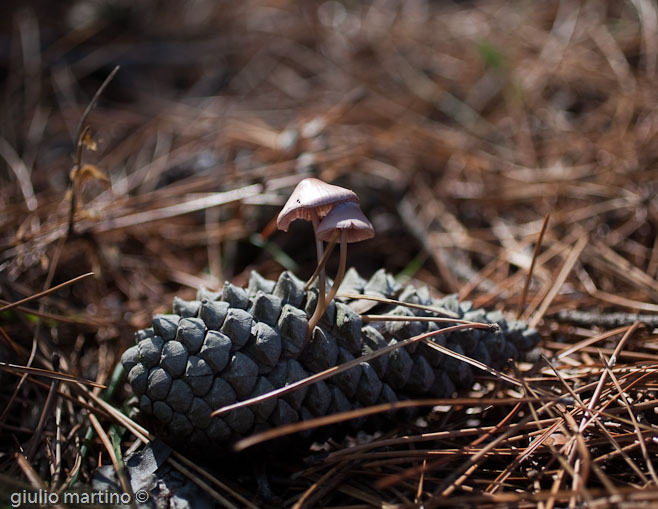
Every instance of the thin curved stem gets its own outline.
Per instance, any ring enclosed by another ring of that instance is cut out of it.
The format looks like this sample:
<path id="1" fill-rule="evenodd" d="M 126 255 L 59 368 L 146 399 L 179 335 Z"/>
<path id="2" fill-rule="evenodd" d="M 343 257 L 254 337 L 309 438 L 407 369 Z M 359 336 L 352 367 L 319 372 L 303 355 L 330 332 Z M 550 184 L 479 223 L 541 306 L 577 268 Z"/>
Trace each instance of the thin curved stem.
<path id="1" fill-rule="evenodd" d="M 331 241 L 327 246 L 314 272 L 307 282 L 305 283 L 304 290 L 308 291 L 310 287 L 319 275 L 321 271 L 324 271 L 326 264 L 326 262 L 333 250 L 337 242 Z"/>
<path id="2" fill-rule="evenodd" d="M 345 239 L 345 230 L 341 230 L 340 239 L 340 258 L 338 271 L 335 279 L 331 288 L 328 293 L 326 297 L 326 302 L 329 303 L 333 300 L 343 280 L 346 268 L 347 246 Z"/>
<path id="3" fill-rule="evenodd" d="M 309 339 L 312 334 L 313 330 L 323 315 L 329 304 L 335 296 L 344 276 L 346 265 L 346 256 L 347 246 L 345 232 L 341 230 L 340 235 L 340 258 L 338 271 L 336 277 L 330 290 L 321 306 L 320 297 L 320 293 L 318 296 L 318 301 L 314 313 L 308 322 L 305 342 Z"/>
<path id="4" fill-rule="evenodd" d="M 323 244 L 322 240 L 318 239 L 316 235 L 317 228 L 319 224 L 319 218 L 316 212 L 313 209 L 312 214 L 312 221 L 316 243 L 316 250 L 318 262 L 318 266 L 319 268 L 323 255 Z M 324 267 L 321 267 L 319 274 L 318 297 L 318 302 L 317 306 L 325 306 L 326 277 Z M 309 336 L 308 331 L 306 336 Z"/>

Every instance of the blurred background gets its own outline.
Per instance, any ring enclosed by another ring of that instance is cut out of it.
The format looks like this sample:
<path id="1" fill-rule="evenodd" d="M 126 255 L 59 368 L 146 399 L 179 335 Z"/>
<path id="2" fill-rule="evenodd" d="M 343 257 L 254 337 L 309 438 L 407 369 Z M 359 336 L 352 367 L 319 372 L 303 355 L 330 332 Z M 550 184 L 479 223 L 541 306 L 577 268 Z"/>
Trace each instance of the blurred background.
<path id="1" fill-rule="evenodd" d="M 573 329 L 548 317 L 565 308 L 658 312 L 658 202 L 658 20 L 656 4 L 650 0 L 335 1 L 248 0 L 244 1 L 82 0 L 67 2 L 4 0 L 0 7 L 0 299 L 10 303 L 91 270 L 96 275 L 40 300 L 41 324 L 36 330 L 34 314 L 3 314 L 3 330 L 17 345 L 12 354 L 21 363 L 38 335 L 38 351 L 48 360 L 53 350 L 65 351 L 68 371 L 104 382 L 136 329 L 147 325 L 153 313 L 169 310 L 174 294 L 190 299 L 200 285 L 218 289 L 226 279 L 244 285 L 252 269 L 273 278 L 286 268 L 308 278 L 314 267 L 313 235 L 308 223 L 295 222 L 288 233 L 277 232 L 273 221 L 296 182 L 309 175 L 355 190 L 378 235 L 349 249 L 349 263 L 367 277 L 382 267 L 401 278 L 428 284 L 438 294 L 455 292 L 480 304 L 516 312 L 542 223 L 550 215 L 522 315 L 557 337 Z M 565 266 L 570 269 L 544 309 L 540 305 Z M 115 67 L 119 66 L 87 116 L 85 110 Z"/>

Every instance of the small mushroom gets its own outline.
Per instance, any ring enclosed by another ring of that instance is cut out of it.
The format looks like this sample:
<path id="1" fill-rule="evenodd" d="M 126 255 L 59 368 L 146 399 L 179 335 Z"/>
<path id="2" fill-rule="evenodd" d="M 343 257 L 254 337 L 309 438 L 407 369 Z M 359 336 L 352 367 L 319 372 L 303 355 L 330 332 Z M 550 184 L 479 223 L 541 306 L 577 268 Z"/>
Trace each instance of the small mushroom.
<path id="1" fill-rule="evenodd" d="M 316 238 L 334 244 L 340 241 L 340 258 L 338 271 L 333 284 L 323 302 L 319 300 L 313 315 L 308 323 L 307 338 L 311 334 L 324 312 L 328 303 L 334 298 L 343 279 L 346 267 L 347 243 L 357 242 L 374 237 L 375 233 L 373 226 L 365 216 L 358 205 L 353 202 L 345 202 L 335 206 L 320 223 L 316 230 Z"/>
<path id="2" fill-rule="evenodd" d="M 359 203 L 358 197 L 353 191 L 337 186 L 329 184 L 314 178 L 308 178 L 299 182 L 277 218 L 277 227 L 284 231 L 288 231 L 290 223 L 297 219 L 302 219 L 314 222 L 327 215 L 337 203 L 350 202 Z M 318 224 L 314 224 L 315 229 Z"/>
<path id="3" fill-rule="evenodd" d="M 315 233 L 319 225 L 320 218 L 325 216 L 338 204 L 348 202 L 359 203 L 358 197 L 353 191 L 337 186 L 329 184 L 314 178 L 308 178 L 299 182 L 277 218 L 277 226 L 280 230 L 287 231 L 291 222 L 297 219 L 311 220 Z M 323 248 L 322 241 L 318 239 L 316 234 L 316 246 L 319 274 L 319 285 L 318 306 L 324 306 L 325 296 L 325 273 L 323 268 Z"/>

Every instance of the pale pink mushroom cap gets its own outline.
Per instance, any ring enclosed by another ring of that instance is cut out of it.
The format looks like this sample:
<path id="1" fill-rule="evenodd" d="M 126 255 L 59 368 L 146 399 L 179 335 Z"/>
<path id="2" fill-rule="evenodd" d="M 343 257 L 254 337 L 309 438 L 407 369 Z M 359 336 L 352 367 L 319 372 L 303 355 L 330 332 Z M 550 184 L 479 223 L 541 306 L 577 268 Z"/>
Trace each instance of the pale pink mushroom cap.
<path id="1" fill-rule="evenodd" d="M 347 243 L 357 242 L 374 237 L 375 233 L 374 228 L 356 203 L 352 202 L 345 202 L 337 205 L 328 213 L 320 223 L 316 231 L 316 237 L 321 240 L 328 242 L 332 240 L 338 240 L 334 236 L 336 232 L 346 231 L 345 239 Z"/>
<path id="2" fill-rule="evenodd" d="M 325 217 L 333 207 L 340 203 L 349 202 L 359 203 L 358 197 L 353 191 L 337 186 L 329 184 L 314 178 L 308 178 L 299 182 L 278 216 L 277 221 L 277 226 L 280 230 L 287 231 L 291 222 L 297 219 L 312 221 L 314 210 L 318 217 Z"/>

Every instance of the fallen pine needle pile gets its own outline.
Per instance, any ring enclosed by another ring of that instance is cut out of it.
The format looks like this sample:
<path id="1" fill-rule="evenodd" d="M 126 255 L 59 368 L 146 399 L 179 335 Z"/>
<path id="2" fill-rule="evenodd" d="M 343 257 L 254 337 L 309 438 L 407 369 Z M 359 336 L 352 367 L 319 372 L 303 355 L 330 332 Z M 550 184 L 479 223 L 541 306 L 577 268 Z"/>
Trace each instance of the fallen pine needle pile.
<path id="1" fill-rule="evenodd" d="M 542 335 L 538 350 L 500 375 L 483 371 L 470 391 L 433 403 L 431 413 L 387 429 L 327 440 L 293 454 L 266 454 L 253 469 L 231 469 L 233 459 L 203 468 L 184 453 L 166 450 L 157 476 L 171 475 L 200 499 L 224 507 L 422 507 L 473 505 L 480 507 L 649 506 L 658 496 L 657 458 L 658 284 L 658 13 L 654 2 L 581 0 L 440 2 L 379 0 L 368 2 L 262 0 L 171 3 L 79 0 L 75 2 L 3 2 L 0 152 L 0 497 L 11 502 L 16 494 L 85 492 L 98 485 L 99 472 L 113 472 L 116 489 L 140 499 L 128 458 L 147 444 L 158 454 L 157 431 L 132 418 L 129 388 L 118 360 L 155 313 L 170 312 L 174 294 L 191 300 L 201 285 L 216 291 L 227 281 L 245 287 L 252 269 L 273 280 L 285 269 L 307 279 L 313 272 L 316 253 L 311 230 L 292 224 L 288 235 L 276 231 L 275 218 L 295 184 L 309 175 L 356 191 L 377 237 L 350 248 L 349 263 L 369 277 L 382 267 L 404 284 L 428 285 L 435 296 L 450 294 L 525 321 Z"/>

